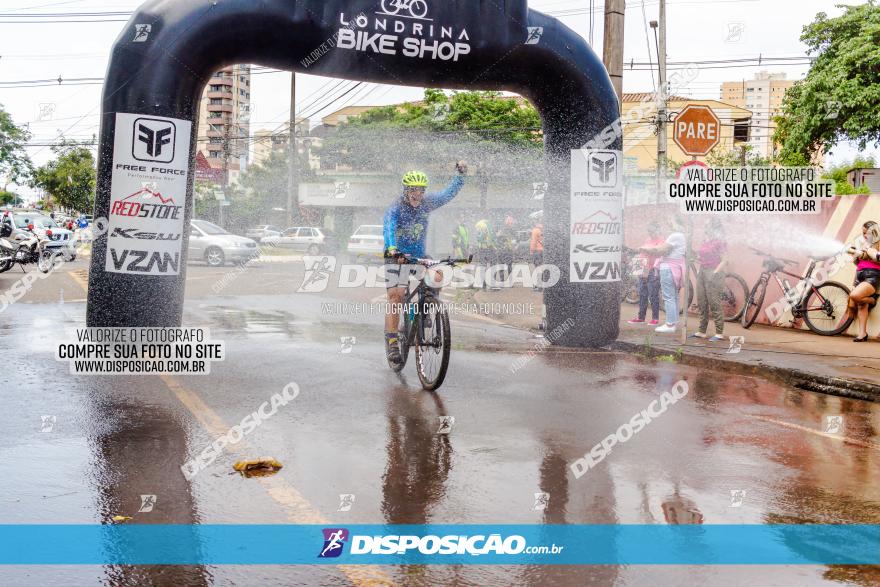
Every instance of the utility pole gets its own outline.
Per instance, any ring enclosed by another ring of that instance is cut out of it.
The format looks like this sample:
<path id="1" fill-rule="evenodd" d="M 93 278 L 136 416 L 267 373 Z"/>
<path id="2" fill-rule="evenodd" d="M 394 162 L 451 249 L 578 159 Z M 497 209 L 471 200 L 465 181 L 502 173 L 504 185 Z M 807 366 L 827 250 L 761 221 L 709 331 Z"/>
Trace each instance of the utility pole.
<path id="1" fill-rule="evenodd" d="M 659 22 L 651 21 L 651 27 L 655 29 L 655 35 L 659 34 L 657 46 L 659 77 L 657 100 L 657 185 L 658 203 L 663 201 L 660 196 L 663 184 L 663 179 L 666 175 L 666 166 L 668 155 L 667 139 L 668 95 L 666 63 L 666 0 L 659 0 Z"/>
<path id="2" fill-rule="evenodd" d="M 223 150 L 224 154 L 223 169 L 223 201 L 219 201 L 219 225 L 225 229 L 225 208 L 229 198 L 229 169 L 230 147 L 231 116 L 224 125 L 224 135 Z"/>
<path id="3" fill-rule="evenodd" d="M 622 102 L 623 88 L 622 84 L 623 70 L 625 6 L 625 0 L 606 0 L 605 5 L 604 35 L 603 42 L 603 61 L 611 79 L 614 89 L 618 96 L 619 108 L 622 109 Z"/>
<path id="4" fill-rule="evenodd" d="M 287 222 L 288 228 L 294 224 L 294 206 L 298 211 L 298 192 L 297 169 L 298 150 L 296 140 L 296 73 L 291 71 L 290 110 L 289 135 L 289 173 L 287 207 Z"/>

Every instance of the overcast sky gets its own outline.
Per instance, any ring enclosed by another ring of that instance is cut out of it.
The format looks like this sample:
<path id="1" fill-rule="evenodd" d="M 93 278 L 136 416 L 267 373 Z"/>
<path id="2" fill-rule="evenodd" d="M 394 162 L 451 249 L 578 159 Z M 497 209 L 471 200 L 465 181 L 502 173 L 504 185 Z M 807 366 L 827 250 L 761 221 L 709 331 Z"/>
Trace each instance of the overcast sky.
<path id="1" fill-rule="evenodd" d="M 804 57 L 805 48 L 799 39 L 803 25 L 811 21 L 820 10 L 834 16 L 840 13 L 832 0 L 669 0 L 667 4 L 668 32 L 668 57 L 671 62 L 764 57 Z M 125 22 L 12 24 L 0 15 L 0 82 L 47 79 L 104 77 L 110 48 Z M 101 85 L 66 86 L 54 84 L 47 87 L 0 88 L 0 101 L 18 124 L 30 123 L 34 143 L 53 142 L 62 131 L 68 138 L 87 139 L 98 132 Z M 252 77 L 253 129 L 275 128 L 288 117 L 290 73 L 276 72 Z M 591 4 L 589 0 L 531 0 L 531 7 L 557 16 L 593 44 L 601 55 L 603 0 L 596 0 Z M 656 57 L 653 33 L 645 22 L 657 19 L 658 0 L 627 0 L 625 61 L 645 62 Z M 786 73 L 791 80 L 804 77 L 806 65 L 775 65 L 761 67 L 713 68 L 700 67 L 698 78 L 676 93 L 703 98 L 719 98 L 721 81 L 748 79 L 761 70 Z M 130 11 L 142 3 L 135 0 L 0 0 L 0 14 L 32 14 L 36 13 Z M 326 109 L 317 111 L 321 102 L 305 110 L 316 119 L 346 104 L 388 104 L 421 97 L 420 89 L 369 84 Z M 624 70 L 625 92 L 653 92 L 654 82 L 650 72 Z M 328 79 L 298 74 L 298 92 L 301 100 L 322 87 Z M 36 164 L 42 164 L 52 155 L 48 147 L 35 147 L 29 150 Z M 851 159 L 856 151 L 850 146 L 834 148 L 830 160 Z M 51 120 L 39 120 L 41 104 L 54 104 Z M 299 105 L 308 106 L 315 97 Z"/>

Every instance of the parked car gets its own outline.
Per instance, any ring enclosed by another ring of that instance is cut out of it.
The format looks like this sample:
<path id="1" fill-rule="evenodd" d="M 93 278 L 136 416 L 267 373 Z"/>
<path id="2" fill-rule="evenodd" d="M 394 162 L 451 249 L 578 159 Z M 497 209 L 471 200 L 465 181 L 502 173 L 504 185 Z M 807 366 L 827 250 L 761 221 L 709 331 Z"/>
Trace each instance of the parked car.
<path id="1" fill-rule="evenodd" d="M 73 232 L 62 227 L 49 217 L 39 213 L 22 213 L 16 212 L 11 215 L 13 226 L 12 238 L 27 238 L 27 234 L 30 232 L 29 227 L 33 227 L 32 232 L 40 237 L 48 238 L 47 248 L 54 251 L 63 252 L 65 260 L 73 261 L 76 257 L 76 253 Z M 3 221 L 8 222 L 10 217 L 6 216 Z"/>
<path id="2" fill-rule="evenodd" d="M 331 254 L 338 252 L 338 240 L 331 229 L 320 227 L 293 227 L 286 230 L 279 236 L 271 236 L 262 238 L 260 242 L 264 244 L 292 249 L 305 252 L 310 255 Z"/>
<path id="3" fill-rule="evenodd" d="M 280 236 L 284 230 L 274 225 L 261 225 L 247 230 L 245 236 L 258 241 L 264 237 L 275 236 Z"/>
<path id="4" fill-rule="evenodd" d="M 191 231 L 188 250 L 190 260 L 204 260 L 209 266 L 218 267 L 228 263 L 245 262 L 260 255 L 256 242 L 252 239 L 231 234 L 224 229 L 208 221 L 193 219 L 191 223 Z"/>
<path id="5" fill-rule="evenodd" d="M 384 238 L 382 225 L 361 225 L 357 229 L 348 240 L 347 251 L 357 262 L 365 257 L 382 259 L 384 251 Z"/>

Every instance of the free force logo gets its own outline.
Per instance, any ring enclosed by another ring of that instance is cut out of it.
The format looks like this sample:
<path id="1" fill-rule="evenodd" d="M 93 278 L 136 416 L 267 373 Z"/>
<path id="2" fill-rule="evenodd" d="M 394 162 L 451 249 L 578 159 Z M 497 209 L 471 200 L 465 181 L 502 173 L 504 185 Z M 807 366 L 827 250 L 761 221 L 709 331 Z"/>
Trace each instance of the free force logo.
<path id="1" fill-rule="evenodd" d="M 349 538 L 349 530 L 342 528 L 326 528 L 322 530 L 324 539 L 323 546 L 317 558 L 337 558 L 342 554 L 345 544 Z"/>
<path id="2" fill-rule="evenodd" d="M 132 155 L 137 160 L 164 163 L 169 163 L 173 161 L 175 156 L 176 128 L 175 124 L 167 120 L 162 120 L 146 118 L 139 118 L 134 121 Z"/>
<path id="3" fill-rule="evenodd" d="M 617 175 L 619 170 L 618 153 L 611 151 L 598 151 L 591 154 L 589 162 L 588 181 L 589 185 L 593 187 L 613 187 L 618 184 Z"/>

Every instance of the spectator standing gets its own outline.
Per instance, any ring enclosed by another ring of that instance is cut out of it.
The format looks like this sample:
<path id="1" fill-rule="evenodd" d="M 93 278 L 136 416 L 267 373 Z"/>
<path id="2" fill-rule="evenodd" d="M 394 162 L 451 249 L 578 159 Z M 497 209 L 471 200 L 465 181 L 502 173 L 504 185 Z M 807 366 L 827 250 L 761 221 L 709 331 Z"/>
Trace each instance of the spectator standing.
<path id="1" fill-rule="evenodd" d="M 679 292 L 684 279 L 686 246 L 686 237 L 684 233 L 684 223 L 680 216 L 674 215 L 671 221 L 671 231 L 663 243 L 655 247 L 641 247 L 639 251 L 646 254 L 663 255 L 657 262 L 660 278 L 660 285 L 666 316 L 666 323 L 654 329 L 659 333 L 674 333 L 677 328 L 679 310 L 678 305 Z"/>
<path id="2" fill-rule="evenodd" d="M 715 334 L 709 340 L 713 342 L 724 340 L 724 318 L 721 306 L 721 296 L 725 283 L 725 275 L 728 262 L 727 255 L 727 243 L 722 223 L 717 219 L 712 219 L 707 226 L 707 234 L 698 251 L 697 295 L 700 315 L 700 324 L 697 332 L 690 337 L 706 339 L 710 315 L 715 324 Z"/>
<path id="3" fill-rule="evenodd" d="M 544 264 L 543 263 L 543 252 L 544 248 L 543 243 L 543 224 L 539 222 L 536 223 L 531 232 L 530 243 L 530 256 L 535 269 Z M 536 281 L 533 287 L 533 291 L 541 291 L 541 289 Z"/>
<path id="4" fill-rule="evenodd" d="M 463 216 L 459 216 L 458 224 L 453 233 L 452 237 L 453 257 L 461 259 L 467 258 L 470 249 L 469 232 Z"/>
<path id="5" fill-rule="evenodd" d="M 648 307 L 651 308 L 652 318 L 648 325 L 657 326 L 659 322 L 660 300 L 660 277 L 657 265 L 660 258 L 659 254 L 643 253 L 641 255 L 644 261 L 644 273 L 638 277 L 639 308 L 638 317 L 627 322 L 631 324 L 640 324 L 645 323 Z M 656 222 L 651 222 L 648 226 L 648 239 L 643 243 L 642 248 L 656 249 L 665 243 L 661 235 L 661 225 Z"/>

